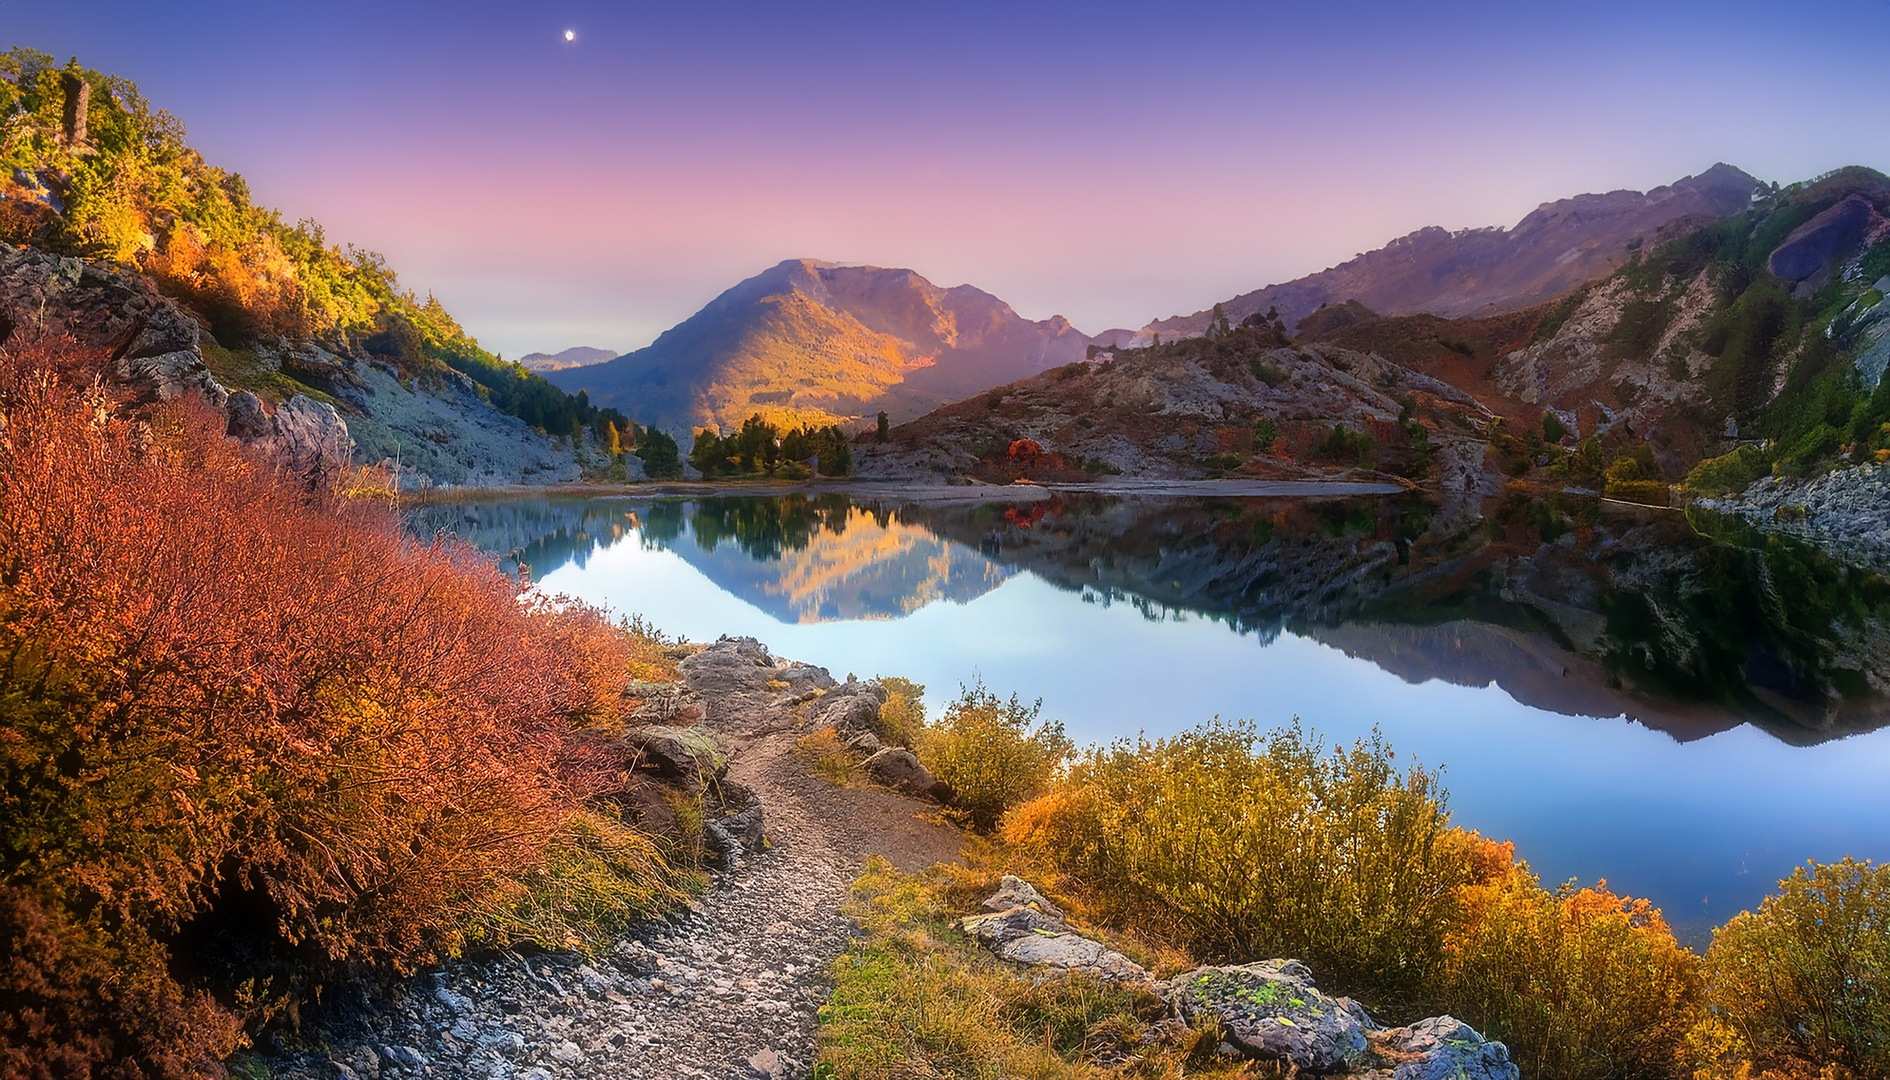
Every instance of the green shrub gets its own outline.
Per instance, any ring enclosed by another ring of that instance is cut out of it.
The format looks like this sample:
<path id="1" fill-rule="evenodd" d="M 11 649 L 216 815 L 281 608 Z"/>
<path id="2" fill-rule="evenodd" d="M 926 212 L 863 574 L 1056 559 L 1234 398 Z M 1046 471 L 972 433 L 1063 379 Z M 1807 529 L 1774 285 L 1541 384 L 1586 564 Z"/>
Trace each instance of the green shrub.
<path id="1" fill-rule="evenodd" d="M 1780 883 L 1780 892 L 1764 901 L 1757 912 L 1742 912 L 1716 931 L 1707 956 L 1709 1002 L 1716 1020 L 1727 1028 L 1736 1056 L 1755 1067 L 1808 1076 L 1836 1065 L 1862 1076 L 1890 1076 L 1890 868 L 1847 858 L 1837 863 L 1802 867 Z"/>
<path id="2" fill-rule="evenodd" d="M 1344 424 L 1336 425 L 1319 445 L 1319 451 L 1323 456 L 1342 463 L 1355 464 L 1361 468 L 1373 468 L 1376 464 L 1377 448 L 1375 439 L 1368 433 L 1351 431 Z"/>
<path id="3" fill-rule="evenodd" d="M 1741 446 L 1726 454 L 1702 461 L 1690 471 L 1683 484 L 1687 489 L 1698 494 L 1715 495 L 1730 494 L 1741 490 L 1767 473 L 1769 466 L 1762 450 L 1754 446 Z"/>
<path id="4" fill-rule="evenodd" d="M 1837 429 L 1828 423 L 1819 423 L 1806 432 L 1791 444 L 1779 458 L 1776 464 L 1777 472 L 1784 476 L 1803 476 L 1834 454 L 1839 446 L 1841 436 Z"/>
<path id="5" fill-rule="evenodd" d="M 1210 455 L 1202 462 L 1208 470 L 1223 471 L 1239 467 L 1246 460 L 1243 456 L 1235 453 L 1223 452 Z"/>
<path id="6" fill-rule="evenodd" d="M 1285 371 L 1268 363 L 1259 357 L 1249 359 L 1249 369 L 1253 377 L 1269 386 L 1277 386 L 1286 381 L 1289 377 Z"/>
<path id="7" fill-rule="evenodd" d="M 950 784 L 954 792 L 953 811 L 977 832 L 989 832 L 1009 808 L 1039 795 L 1056 777 L 1072 748 L 1060 722 L 1039 720 L 1040 703 L 1024 706 L 1014 694 L 1008 701 L 996 697 L 980 683 L 962 689 L 961 694 L 928 731 L 920 749 L 921 761 L 940 779 Z"/>
<path id="8" fill-rule="evenodd" d="M 1544 441 L 1551 444 L 1560 443 L 1567 434 L 1567 430 L 1555 413 L 1546 410 L 1542 417 L 1542 427 Z"/>
<path id="9" fill-rule="evenodd" d="M 1256 452 L 1264 453 L 1270 450 L 1272 446 L 1279 438 L 1281 433 L 1276 423 L 1265 417 L 1254 420 L 1252 427 L 1253 446 Z"/>

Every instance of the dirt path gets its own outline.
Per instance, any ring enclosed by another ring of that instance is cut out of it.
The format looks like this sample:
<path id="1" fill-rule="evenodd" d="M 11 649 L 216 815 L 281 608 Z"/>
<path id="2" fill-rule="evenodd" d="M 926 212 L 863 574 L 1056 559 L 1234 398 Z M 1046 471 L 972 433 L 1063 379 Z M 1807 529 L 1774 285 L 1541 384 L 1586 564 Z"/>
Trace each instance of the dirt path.
<path id="1" fill-rule="evenodd" d="M 876 788 L 839 788 L 809 773 L 791 753 L 802 719 L 798 700 L 827 674 L 797 665 L 763 666 L 751 643 L 720 643 L 730 663 L 695 665 L 690 681 L 702 694 L 709 726 L 732 751 L 730 777 L 761 795 L 769 850 L 744 857 L 690 910 L 589 962 L 568 954 L 508 955 L 452 965 L 393 988 L 382 1002 L 362 1001 L 350 1021 L 325 1030 L 327 1053 L 267 1062 L 276 1078 L 490 1077 L 517 1080 L 803 1077 L 810 1071 L 817 1009 L 830 993 L 827 970 L 848 939 L 848 925 L 837 910 L 867 854 L 882 853 L 909 870 L 956 856 L 960 834 L 932 820 L 931 807 Z"/>

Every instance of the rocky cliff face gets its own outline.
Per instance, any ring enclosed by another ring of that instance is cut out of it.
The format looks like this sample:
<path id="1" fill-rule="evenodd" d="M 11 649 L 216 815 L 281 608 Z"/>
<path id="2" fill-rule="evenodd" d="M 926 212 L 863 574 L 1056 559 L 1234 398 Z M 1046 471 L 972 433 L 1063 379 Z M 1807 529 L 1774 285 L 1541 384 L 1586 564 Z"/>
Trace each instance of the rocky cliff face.
<path id="1" fill-rule="evenodd" d="M 1424 228 L 1331 269 L 1231 298 L 1223 306 L 1232 321 L 1276 307 L 1289 327 L 1321 306 L 1355 299 L 1383 315 L 1426 313 L 1445 316 L 1500 313 L 1542 303 L 1625 263 L 1632 243 L 1681 233 L 1745 209 L 1759 185 L 1754 178 L 1731 166 L 1720 163 L 1703 173 L 1647 192 L 1622 191 L 1583 195 L 1544 204 L 1509 229 L 1495 227 L 1452 232 L 1438 227 Z M 1138 345 L 1156 333 L 1166 339 L 1203 333 L 1210 314 L 1207 310 L 1152 322 L 1131 338 Z"/>
<path id="2" fill-rule="evenodd" d="M 897 419 L 912 418 L 943 402 L 1083 357 L 1088 339 L 1059 317 L 1037 322 L 1021 318 L 1004 302 L 971 286 L 942 289 L 910 270 L 842 266 L 792 259 L 733 287 L 648 347 L 606 363 L 553 372 L 549 378 L 567 391 L 587 390 L 593 403 L 627 409 L 661 427 L 678 430 L 706 424 L 730 428 L 756 412 L 788 422 L 870 419 L 881 408 Z"/>
<path id="3" fill-rule="evenodd" d="M 266 445 L 300 475 L 334 476 L 351 464 L 400 463 L 403 486 L 528 484 L 576 481 L 582 473 L 577 451 L 492 408 L 471 381 L 455 373 L 428 379 L 404 377 L 390 365 L 346 350 L 332 351 L 317 343 L 256 345 L 238 354 L 221 348 L 196 321 L 137 274 L 109 264 L 48 254 L 35 249 L 0 246 L 0 344 L 19 331 L 66 334 L 113 357 L 118 383 L 140 404 L 196 393 L 228 414 L 231 436 Z"/>

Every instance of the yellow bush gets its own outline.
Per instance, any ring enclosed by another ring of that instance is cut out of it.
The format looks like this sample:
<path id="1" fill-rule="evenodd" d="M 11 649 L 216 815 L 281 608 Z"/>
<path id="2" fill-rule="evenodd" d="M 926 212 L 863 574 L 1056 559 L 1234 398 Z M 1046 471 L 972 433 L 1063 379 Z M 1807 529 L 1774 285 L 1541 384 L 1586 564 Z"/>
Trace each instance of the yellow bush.
<path id="1" fill-rule="evenodd" d="M 1849 1070 L 1863 1076 L 1890 1076 L 1890 867 L 1846 858 L 1839 863 L 1801 867 L 1780 883 L 1780 893 L 1766 899 L 1757 912 L 1742 912 L 1716 931 L 1707 958 L 1710 1008 L 1730 1035 L 1729 1056 L 1745 1067 L 1810 1077 Z"/>
<path id="2" fill-rule="evenodd" d="M 1296 725 L 1262 736 L 1251 723 L 1215 724 L 1160 740 L 1126 740 L 1088 755 L 1056 792 L 1013 813 L 1005 835 L 1116 899 L 1124 918 L 1177 921 L 1197 955 L 1241 959 L 1292 957 L 1307 961 L 1326 984 L 1366 997 L 1374 1007 L 1398 1009 L 1417 1000 L 1441 959 L 1443 937 L 1455 925 L 1456 889 L 1472 877 L 1465 848 L 1448 844 L 1447 814 L 1434 775 L 1417 768 L 1398 772 L 1390 749 L 1378 738 L 1330 754 Z"/>
<path id="3" fill-rule="evenodd" d="M 1702 989 L 1698 957 L 1679 944 L 1658 910 L 1646 901 L 1616 895 L 1602 882 L 1592 889 L 1546 891 L 1524 864 L 1515 864 L 1496 879 L 1464 888 L 1464 927 L 1448 936 L 1445 967 L 1436 989 L 1440 1007 L 1479 1026 L 1486 1036 L 1504 1041 L 1524 1075 L 1574 1080 L 1678 1076 L 1688 1033 L 1697 1019 Z"/>
<path id="4" fill-rule="evenodd" d="M 1025 707 L 1015 695 L 1005 702 L 978 684 L 964 689 L 923 739 L 919 754 L 925 766 L 954 789 L 952 810 L 975 831 L 989 833 L 1009 808 L 1037 796 L 1053 782 L 1072 748 L 1060 722 L 1039 720 L 1040 703 Z"/>
<path id="5" fill-rule="evenodd" d="M 888 697 L 879 710 L 880 737 L 883 743 L 914 749 L 918 746 L 927 722 L 923 699 L 924 687 L 904 678 L 881 675 L 878 680 L 888 691 Z"/>

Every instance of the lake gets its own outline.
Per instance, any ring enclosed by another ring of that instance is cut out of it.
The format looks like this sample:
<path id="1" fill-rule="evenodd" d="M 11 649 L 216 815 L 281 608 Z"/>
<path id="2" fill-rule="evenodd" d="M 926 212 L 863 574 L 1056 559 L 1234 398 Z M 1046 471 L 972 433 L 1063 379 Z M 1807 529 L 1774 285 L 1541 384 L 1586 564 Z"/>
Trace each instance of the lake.
<path id="1" fill-rule="evenodd" d="M 408 511 L 413 532 L 452 532 L 521 568 L 546 591 L 578 597 L 692 640 L 752 635 L 777 653 L 849 675 L 900 675 L 924 684 L 933 716 L 966 683 L 1035 700 L 1080 743 L 1176 732 L 1216 716 L 1276 725 L 1297 717 L 1332 744 L 1382 732 L 1401 756 L 1442 770 L 1455 823 L 1514 842 L 1545 883 L 1605 878 L 1615 890 L 1654 899 L 1689 940 L 1764 897 L 1793 866 L 1809 858 L 1890 857 L 1890 710 L 1877 689 L 1890 684 L 1890 584 L 1810 549 L 1702 515 L 1624 508 L 1573 493 L 1492 500 L 1475 516 L 1406 497 L 1154 497 L 1036 492 L 1010 499 L 909 499 L 894 493 L 683 498 L 516 498 L 428 505 Z"/>

